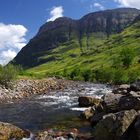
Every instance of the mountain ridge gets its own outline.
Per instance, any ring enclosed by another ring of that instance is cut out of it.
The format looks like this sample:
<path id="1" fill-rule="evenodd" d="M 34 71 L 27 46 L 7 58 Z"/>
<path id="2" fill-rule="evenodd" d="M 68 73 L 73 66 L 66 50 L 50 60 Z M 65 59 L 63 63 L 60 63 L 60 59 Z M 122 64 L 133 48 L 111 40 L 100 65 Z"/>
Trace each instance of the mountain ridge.
<path id="1" fill-rule="evenodd" d="M 25 69 L 23 75 L 30 76 L 40 77 L 51 76 L 60 76 L 68 78 L 68 79 L 90 81 L 94 82 L 99 81 L 97 82 L 122 83 L 131 82 L 136 79 L 140 77 L 140 50 L 139 45 L 140 41 L 140 11 L 135 9 L 128 9 L 119 9 L 100 12 L 93 14 L 89 14 L 83 18 L 75 22 L 69 18 L 59 18 L 52 22 L 43 25 L 40 29 L 38 33 L 19 53 L 12 62 L 15 65 L 19 64 Z"/>
<path id="2" fill-rule="evenodd" d="M 29 42 L 18 54 L 11 63 L 20 65 L 25 68 L 29 68 L 44 63 L 38 59 L 42 54 L 43 53 L 58 47 L 59 45 L 71 40 L 75 39 L 79 42 L 78 43 L 82 53 L 83 51 L 83 46 L 82 41 L 81 41 L 84 36 L 86 36 L 86 45 L 88 49 L 89 43 L 89 37 L 90 39 L 92 33 L 95 33 L 102 32 L 103 36 L 108 36 L 114 33 L 117 33 L 121 31 L 126 27 L 133 22 L 133 21 L 140 13 L 140 11 L 136 9 L 130 8 L 120 8 L 118 9 L 101 11 L 88 14 L 84 16 L 80 19 L 78 20 L 74 20 L 70 18 L 64 17 L 56 19 L 54 22 L 48 22 L 43 25 L 39 30 L 36 36 L 32 39 Z"/>

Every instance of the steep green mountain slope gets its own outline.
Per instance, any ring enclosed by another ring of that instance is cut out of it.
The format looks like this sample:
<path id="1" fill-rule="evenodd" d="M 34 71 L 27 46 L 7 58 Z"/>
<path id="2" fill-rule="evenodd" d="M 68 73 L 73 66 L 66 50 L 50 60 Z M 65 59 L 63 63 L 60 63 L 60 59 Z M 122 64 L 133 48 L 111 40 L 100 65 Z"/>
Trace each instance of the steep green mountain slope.
<path id="1" fill-rule="evenodd" d="M 80 49 L 80 53 L 83 53 L 85 49 L 90 49 L 88 48 L 96 46 L 96 42 L 101 42 L 103 37 L 104 39 L 108 37 L 112 34 L 117 33 L 123 30 L 126 26 L 130 25 L 133 21 L 140 13 L 140 11 L 136 9 L 126 8 L 121 8 L 119 9 L 118 9 L 102 11 L 91 13 L 85 16 L 79 20 L 74 20 L 65 17 L 56 19 L 54 22 L 48 22 L 42 26 L 36 36 L 32 39 L 30 41 L 18 54 L 13 61 L 14 64 L 18 64 L 22 65 L 22 67 L 26 68 L 30 68 L 45 63 L 49 62 L 51 60 L 55 60 L 55 58 L 53 58 L 39 59 L 43 57 L 43 56 L 50 55 L 50 51 L 51 51 L 61 46 L 66 46 L 65 50 L 66 49 L 68 49 L 67 44 L 71 44 L 73 47 L 73 40 L 77 45 L 77 49 Z M 95 45 L 91 43 L 92 38 L 95 43 Z"/>
<path id="2" fill-rule="evenodd" d="M 61 76 L 76 80 L 94 81 L 114 83 L 123 83 L 130 82 L 134 80 L 140 76 L 140 25 L 139 10 L 134 9 L 125 8 L 127 9 L 119 9 L 103 11 L 90 14 L 77 21 L 72 20 L 68 18 L 62 18 L 58 19 L 54 22 L 47 23 L 40 28 L 39 32 L 36 37 L 31 40 L 21 51 L 13 61 L 13 64 L 20 64 L 24 67 L 29 68 L 22 74 L 26 75 L 42 77 L 45 76 Z"/>
<path id="3" fill-rule="evenodd" d="M 140 75 L 140 18 L 135 21 L 136 22 L 119 34 L 113 35 L 109 38 L 110 39 L 104 37 L 103 33 L 93 34 L 91 38 L 89 40 L 90 44 L 90 48 L 86 48 L 86 45 L 84 46 L 83 53 L 81 53 L 81 51 L 79 47 L 78 46 L 78 41 L 73 39 L 73 40 L 67 42 L 60 45 L 59 47 L 49 51 L 48 54 L 50 55 L 45 55 L 39 58 L 42 59 L 46 59 L 49 61 L 48 62 L 38 66 L 30 69 L 26 71 L 27 73 L 26 74 L 42 76 L 45 75 L 61 75 L 71 79 L 82 80 L 99 81 L 104 82 L 125 83 L 130 81 L 130 82 L 139 77 Z M 129 54 L 131 56 L 132 53 L 132 63 L 128 66 L 124 64 L 123 63 L 123 56 L 125 56 L 129 58 Z M 87 37 L 83 37 L 82 40 L 82 44 L 86 44 L 86 38 Z M 100 36 L 100 38 L 96 38 Z"/>

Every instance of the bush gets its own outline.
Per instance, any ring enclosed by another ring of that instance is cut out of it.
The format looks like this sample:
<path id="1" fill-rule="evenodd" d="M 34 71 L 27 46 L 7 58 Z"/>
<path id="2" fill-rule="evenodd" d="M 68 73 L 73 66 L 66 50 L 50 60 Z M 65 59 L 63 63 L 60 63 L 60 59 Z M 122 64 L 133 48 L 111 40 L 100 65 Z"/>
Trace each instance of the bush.
<path id="1" fill-rule="evenodd" d="M 133 82 L 140 77 L 140 73 L 139 69 L 137 69 L 134 71 L 130 70 L 132 71 L 128 71 L 128 73 L 129 83 Z"/>
<path id="2" fill-rule="evenodd" d="M 134 50 L 129 48 L 125 48 L 121 51 L 120 55 L 121 61 L 122 59 L 123 66 L 127 68 L 131 65 L 133 60 L 135 56 Z"/>
<path id="3" fill-rule="evenodd" d="M 93 71 L 89 69 L 85 69 L 82 73 L 82 76 L 85 82 L 90 81 L 88 82 L 94 81 L 95 77 L 95 75 Z"/>
<path id="4" fill-rule="evenodd" d="M 114 78 L 114 69 L 108 68 L 102 68 L 95 71 L 95 77 L 96 81 L 106 83 L 106 82 L 111 83 L 112 83 L 112 82 Z"/>
<path id="5" fill-rule="evenodd" d="M 79 76 L 81 72 L 79 68 L 76 68 L 72 70 L 70 74 L 70 79 L 74 80 L 76 78 L 77 80 L 76 76 L 77 78 Z"/>
<path id="6" fill-rule="evenodd" d="M 6 87 L 6 88 L 11 87 L 11 83 L 16 79 L 19 71 L 19 67 L 16 67 L 10 64 L 4 67 L 0 66 L 0 84 Z"/>
<path id="7" fill-rule="evenodd" d="M 117 68 L 119 69 L 115 69 L 114 74 L 113 83 L 116 84 L 128 83 L 129 81 L 128 73 L 123 69 L 121 68 Z"/>

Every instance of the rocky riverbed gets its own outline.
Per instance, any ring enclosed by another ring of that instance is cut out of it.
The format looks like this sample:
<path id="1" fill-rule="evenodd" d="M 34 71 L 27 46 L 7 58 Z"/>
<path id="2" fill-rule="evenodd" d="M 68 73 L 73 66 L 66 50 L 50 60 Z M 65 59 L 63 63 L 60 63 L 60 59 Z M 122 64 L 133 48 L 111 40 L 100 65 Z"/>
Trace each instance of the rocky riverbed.
<path id="1" fill-rule="evenodd" d="M 50 78 L 51 79 L 37 80 L 21 80 L 17 81 L 13 89 L 8 89 L 2 88 L 4 96 L 1 97 L 0 112 L 0 121 L 10 123 L 8 125 L 13 124 L 23 129 L 25 136 L 30 136 L 29 140 L 34 139 L 38 140 L 53 139 L 68 139 L 73 137 L 73 139 L 77 138 L 82 139 L 86 139 L 91 137 L 91 131 L 92 129 L 88 121 L 84 121 L 79 118 L 80 112 L 88 107 L 78 107 L 78 98 L 81 96 L 91 96 L 95 98 L 101 98 L 105 94 L 111 92 L 111 88 L 107 85 L 87 83 L 81 82 L 76 82 L 68 81 L 60 79 Z M 11 127 L 10 131 L 7 135 L 8 139 L 15 138 L 19 139 L 19 135 L 12 135 L 16 132 Z M 4 136 L 7 134 L 2 132 Z M 20 129 L 16 130 L 19 132 Z M 0 128 L 3 129 L 3 127 Z M 10 96 L 9 94 L 10 91 Z"/>

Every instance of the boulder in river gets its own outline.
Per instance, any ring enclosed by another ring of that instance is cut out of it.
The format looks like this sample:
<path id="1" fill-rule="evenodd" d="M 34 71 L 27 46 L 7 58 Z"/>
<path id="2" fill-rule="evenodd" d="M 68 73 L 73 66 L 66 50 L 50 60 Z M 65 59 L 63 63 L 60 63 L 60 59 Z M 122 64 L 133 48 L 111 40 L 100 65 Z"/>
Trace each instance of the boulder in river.
<path id="1" fill-rule="evenodd" d="M 140 110 L 140 95 L 135 94 L 128 96 L 124 96 L 120 98 L 119 104 L 119 108 L 122 110 L 130 110 L 131 109 Z"/>
<path id="2" fill-rule="evenodd" d="M 115 94 L 118 94 L 127 95 L 130 88 L 130 85 L 124 84 L 122 85 L 121 85 L 113 90 L 112 92 Z"/>
<path id="3" fill-rule="evenodd" d="M 79 102 L 79 106 L 82 107 L 86 107 L 95 106 L 93 105 L 98 106 L 100 104 L 101 100 L 94 97 L 86 96 L 81 96 L 83 97 L 79 97 L 78 102 Z"/>
<path id="4" fill-rule="evenodd" d="M 25 137 L 29 137 L 30 135 L 30 133 L 19 128 L 11 124 L 7 123 L 0 122 L 0 140 L 4 140 L 17 139 L 21 139 Z"/>
<path id="5" fill-rule="evenodd" d="M 102 97 L 103 100 L 102 105 L 103 103 L 103 107 L 106 113 L 107 112 L 116 112 L 122 110 L 119 108 L 119 104 L 121 97 L 122 97 L 124 96 L 120 94 L 108 93 Z"/>
<path id="6" fill-rule="evenodd" d="M 114 113 L 111 113 L 107 115 L 103 116 L 103 118 L 96 126 L 93 132 L 93 133 L 95 140 L 118 140 L 122 139 L 123 140 L 123 136 L 128 130 L 130 126 L 134 121 L 137 115 L 137 112 L 136 111 L 132 109 L 133 110 L 127 110 L 119 112 L 112 114 Z"/>
<path id="7" fill-rule="evenodd" d="M 107 113 L 116 112 L 124 110 L 129 110 L 131 109 L 140 110 L 140 95 L 136 93 L 134 94 L 135 93 L 126 96 L 120 95 L 122 94 L 118 94 L 108 93 L 110 94 L 106 94 L 103 98 L 103 106 L 106 112 Z"/>

